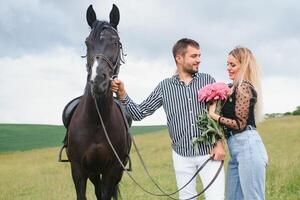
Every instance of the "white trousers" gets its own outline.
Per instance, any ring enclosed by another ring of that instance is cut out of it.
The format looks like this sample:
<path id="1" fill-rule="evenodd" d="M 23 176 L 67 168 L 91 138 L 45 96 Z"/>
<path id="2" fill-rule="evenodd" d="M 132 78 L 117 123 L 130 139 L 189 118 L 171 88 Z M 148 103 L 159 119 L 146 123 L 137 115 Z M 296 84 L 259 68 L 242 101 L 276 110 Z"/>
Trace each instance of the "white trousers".
<path id="1" fill-rule="evenodd" d="M 209 157 L 209 155 L 201 156 L 189 157 L 185 157 L 178 155 L 173 149 L 172 155 L 173 159 L 173 163 L 175 171 L 178 189 L 184 186 L 193 176 L 197 170 Z M 204 194 L 206 200 L 224 200 L 225 183 L 224 166 L 216 179 L 212 185 L 208 188 Z M 199 172 L 200 178 L 202 182 L 203 187 L 207 186 L 215 175 L 221 163 L 220 161 L 209 161 L 203 169 Z M 196 187 L 196 177 L 183 189 L 179 193 L 179 199 L 189 199 L 197 194 Z"/>

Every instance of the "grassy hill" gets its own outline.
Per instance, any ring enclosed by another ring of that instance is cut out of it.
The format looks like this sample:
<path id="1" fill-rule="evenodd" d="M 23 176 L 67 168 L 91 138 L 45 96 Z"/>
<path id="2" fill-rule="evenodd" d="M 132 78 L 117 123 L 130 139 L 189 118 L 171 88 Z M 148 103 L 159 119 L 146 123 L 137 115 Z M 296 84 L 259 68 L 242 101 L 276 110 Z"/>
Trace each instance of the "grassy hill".
<path id="1" fill-rule="evenodd" d="M 45 199 L 49 200 L 66 199 L 75 199 L 75 190 L 70 171 L 70 163 L 57 163 L 58 146 L 53 148 L 48 148 L 38 149 L 21 152 L 14 152 L 0 153 L 0 199 L 11 200 L 34 200 Z M 299 200 L 300 194 L 300 116 L 291 116 L 287 117 L 269 119 L 259 125 L 258 129 L 262 137 L 269 155 L 269 162 L 267 170 L 267 176 L 266 199 L 271 200 Z M 143 156 L 151 174 L 168 193 L 176 190 L 176 182 L 171 157 L 170 140 L 166 130 L 165 130 L 138 135 L 134 137 L 142 155 Z M 169 198 L 163 197 L 159 198 L 148 195 L 142 191 L 124 174 L 120 186 L 122 199 L 129 200 L 166 200 Z M 139 162 L 134 149 L 131 152 L 131 157 L 133 164 L 133 170 L 132 175 L 145 187 L 149 190 L 154 192 L 158 192 L 147 177 Z M 88 181 L 87 196 L 88 199 L 96 199 L 94 195 L 92 184 Z"/>
<path id="2" fill-rule="evenodd" d="M 41 125 L 19 124 L 0 124 L 0 152 L 15 151 L 21 151 L 41 148 L 52 147 L 60 146 L 65 134 L 66 130 L 63 126 L 47 125 Z M 162 130 L 168 128 L 162 125 L 160 126 L 136 126 L 131 128 L 131 133 L 135 135 L 142 134 Z"/>

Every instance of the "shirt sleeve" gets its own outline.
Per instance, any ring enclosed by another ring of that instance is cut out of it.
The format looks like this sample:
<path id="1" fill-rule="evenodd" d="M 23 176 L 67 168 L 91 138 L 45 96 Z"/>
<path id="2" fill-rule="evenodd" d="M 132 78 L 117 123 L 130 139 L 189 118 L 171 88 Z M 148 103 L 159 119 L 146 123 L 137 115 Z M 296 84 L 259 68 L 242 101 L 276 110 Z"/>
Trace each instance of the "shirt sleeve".
<path id="1" fill-rule="evenodd" d="M 135 103 L 126 93 L 124 100 L 123 101 L 123 106 L 124 104 L 126 108 L 133 120 L 138 121 L 139 121 L 148 116 L 154 113 L 157 109 L 161 107 L 162 103 L 162 93 L 161 84 L 159 84 L 148 97 L 146 100 L 145 100 L 140 104 Z"/>
<path id="2" fill-rule="evenodd" d="M 210 76 L 212 75 L 207 74 L 207 76 L 209 80 L 209 84 L 212 84 L 216 82 L 214 78 L 215 77 Z"/>
<path id="3" fill-rule="evenodd" d="M 249 116 L 249 111 L 250 103 L 251 99 L 253 96 L 251 88 L 251 85 L 247 83 L 243 83 L 241 86 L 236 89 L 236 95 L 235 114 L 235 118 L 231 119 L 232 118 L 227 118 L 222 116 L 219 118 L 219 122 L 224 125 L 231 129 L 240 131 L 244 130 L 247 125 L 247 121 Z"/>

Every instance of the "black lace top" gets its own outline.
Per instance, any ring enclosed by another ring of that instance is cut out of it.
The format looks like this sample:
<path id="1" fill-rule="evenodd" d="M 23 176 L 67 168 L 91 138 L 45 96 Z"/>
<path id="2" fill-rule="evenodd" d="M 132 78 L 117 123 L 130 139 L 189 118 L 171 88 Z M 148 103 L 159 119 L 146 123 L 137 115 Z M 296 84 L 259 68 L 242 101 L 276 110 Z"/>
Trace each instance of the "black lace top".
<path id="1" fill-rule="evenodd" d="M 247 125 L 251 125 L 256 127 L 254 113 L 254 108 L 257 98 L 257 94 L 254 88 L 251 84 L 247 82 L 243 82 L 240 87 L 234 88 L 233 92 L 226 102 L 221 110 L 221 116 L 219 119 L 220 124 L 225 125 L 225 131 L 241 132 L 245 129 Z"/>

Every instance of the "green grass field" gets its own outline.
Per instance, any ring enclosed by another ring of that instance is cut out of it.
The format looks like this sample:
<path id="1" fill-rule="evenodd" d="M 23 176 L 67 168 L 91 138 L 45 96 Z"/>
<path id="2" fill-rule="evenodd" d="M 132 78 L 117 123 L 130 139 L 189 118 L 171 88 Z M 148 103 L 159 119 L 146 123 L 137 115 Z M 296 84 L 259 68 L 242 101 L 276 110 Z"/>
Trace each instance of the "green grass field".
<path id="1" fill-rule="evenodd" d="M 47 199 L 52 200 L 75 199 L 75 191 L 71 176 L 69 163 L 57 163 L 58 147 L 52 147 L 25 151 L 5 152 L 0 153 L 0 200 L 24 200 Z M 267 188 L 266 195 L 268 200 L 300 200 L 300 116 L 269 119 L 259 125 L 258 129 L 261 134 L 269 155 L 269 164 L 267 172 Z M 176 189 L 175 178 L 171 160 L 171 152 L 169 136 L 166 129 L 156 131 L 151 131 L 151 134 L 144 134 L 135 136 L 136 141 L 145 160 L 150 172 L 165 190 L 170 192 Z M 130 180 L 125 173 L 120 184 L 122 199 L 129 200 L 160 199 L 169 199 L 163 198 L 153 197 L 144 193 Z M 143 186 L 152 191 L 157 191 L 147 178 L 140 165 L 137 159 L 134 149 L 131 153 L 133 164 L 133 170 L 132 174 Z M 9 145 L 5 143 L 20 143 L 20 138 L 13 140 L 5 140 L 8 136 L 3 134 L 3 126 L 0 130 L 0 144 L 2 149 L 2 144 Z M 88 199 L 95 199 L 91 183 L 88 183 L 87 195 Z M 64 133 L 60 132 L 58 138 L 59 145 Z M 30 141 L 37 139 L 35 135 L 32 135 Z M 19 131 L 23 132 L 22 128 L 17 126 Z M 30 127 L 25 132 L 30 133 Z M 51 141 L 47 138 L 43 137 L 47 141 Z M 56 127 L 60 131 L 60 127 Z"/>
<path id="2" fill-rule="evenodd" d="M 27 150 L 38 149 L 48 147 L 56 147 L 61 145 L 66 131 L 63 126 L 47 125 L 41 125 L 19 124 L 0 124 L 0 152 L 17 151 L 22 151 Z M 162 124 L 157 126 L 136 126 L 131 128 L 131 134 L 136 135 L 143 134 L 161 130 L 168 128 Z"/>

